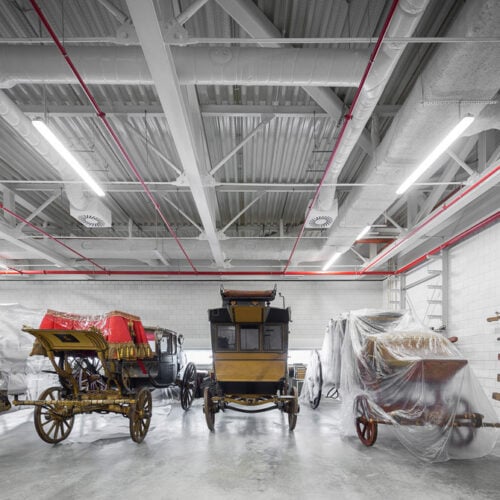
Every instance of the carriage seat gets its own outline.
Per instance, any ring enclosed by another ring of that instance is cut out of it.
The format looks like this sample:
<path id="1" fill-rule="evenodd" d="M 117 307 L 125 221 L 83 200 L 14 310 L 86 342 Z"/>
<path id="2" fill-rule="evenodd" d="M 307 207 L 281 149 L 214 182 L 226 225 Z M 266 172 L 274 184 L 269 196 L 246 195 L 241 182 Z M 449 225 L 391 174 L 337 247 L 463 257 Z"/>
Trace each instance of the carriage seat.
<path id="1" fill-rule="evenodd" d="M 390 367 L 397 367 L 404 366 L 419 360 L 430 359 L 438 359 L 449 358 L 453 359 L 460 358 L 460 355 L 448 339 L 439 333 L 431 332 L 406 332 L 390 332 L 374 335 L 368 335 L 364 351 L 364 355 L 370 360 L 376 363 L 382 363 Z"/>

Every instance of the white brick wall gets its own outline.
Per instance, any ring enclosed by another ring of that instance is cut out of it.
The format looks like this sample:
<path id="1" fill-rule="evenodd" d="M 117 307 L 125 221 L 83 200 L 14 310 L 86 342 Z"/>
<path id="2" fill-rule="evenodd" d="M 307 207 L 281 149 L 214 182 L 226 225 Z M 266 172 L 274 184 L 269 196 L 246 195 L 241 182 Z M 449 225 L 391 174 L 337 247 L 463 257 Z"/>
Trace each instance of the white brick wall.
<path id="1" fill-rule="evenodd" d="M 449 249 L 448 263 L 449 267 L 448 284 L 448 313 L 447 336 L 457 336 L 459 339 L 456 345 L 469 361 L 489 399 L 493 392 L 500 392 L 500 384 L 497 380 L 497 375 L 500 371 L 500 362 L 497 357 L 500 350 L 500 341 L 495 340 L 500 336 L 500 323 L 487 323 L 486 318 L 494 315 L 495 311 L 500 311 L 500 260 L 498 256 L 500 248 L 500 224 L 496 224 L 469 238 Z M 409 294 L 411 302 L 419 316 L 423 317 L 428 306 L 427 300 L 432 298 L 433 291 L 425 287 L 435 281 L 431 280 L 410 290 Z M 427 265 L 405 276 L 409 283 L 425 275 L 427 269 Z M 500 417 L 500 402 L 491 400 Z M 430 262 L 429 267 L 435 265 Z"/>
<path id="2" fill-rule="evenodd" d="M 500 224 L 495 224 L 451 249 L 449 256 L 449 333 L 460 337 L 457 345 L 469 360 L 487 395 L 491 397 L 492 392 L 500 392 L 500 385 L 497 381 L 497 375 L 500 371 L 500 362 L 497 357 L 500 350 L 500 341 L 495 340 L 500 336 L 500 323 L 487 323 L 486 318 L 494 315 L 495 311 L 500 311 L 500 260 L 498 256 L 500 248 Z M 500 416 L 500 402 L 494 401 L 495 408 Z"/>
<path id="3" fill-rule="evenodd" d="M 17 302 L 27 307 L 44 310 L 50 309 L 83 314 L 99 314 L 114 310 L 120 310 L 140 316 L 144 324 L 165 326 L 185 335 L 187 349 L 209 348 L 209 327 L 207 309 L 221 306 L 220 282 L 169 281 L 161 282 L 119 281 L 9 281 L 0 284 L 0 303 Z M 356 281 L 334 282 L 295 281 L 278 283 L 278 289 L 285 297 L 286 303 L 292 310 L 290 349 L 309 349 L 321 347 L 326 326 L 333 315 L 349 310 L 364 308 L 382 308 L 382 282 L 366 282 Z M 225 289 L 269 289 L 274 286 L 274 282 L 224 282 Z M 282 298 L 278 296 L 272 304 L 282 307 Z"/>

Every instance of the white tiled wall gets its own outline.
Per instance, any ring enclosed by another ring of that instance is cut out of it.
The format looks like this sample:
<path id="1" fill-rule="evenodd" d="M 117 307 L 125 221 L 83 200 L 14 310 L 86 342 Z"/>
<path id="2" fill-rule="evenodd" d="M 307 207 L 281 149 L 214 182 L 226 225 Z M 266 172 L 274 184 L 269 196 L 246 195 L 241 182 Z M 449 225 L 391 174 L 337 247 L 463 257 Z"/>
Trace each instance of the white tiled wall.
<path id="1" fill-rule="evenodd" d="M 9 281 L 0 284 L 0 303 L 18 302 L 26 307 L 57 310 L 82 314 L 99 314 L 114 310 L 120 310 L 140 316 L 144 324 L 164 326 L 184 334 L 187 349 L 209 348 L 209 329 L 207 309 L 221 306 L 220 282 L 167 281 L 163 282 L 106 281 L 45 281 L 17 282 Z M 334 282 L 295 281 L 278 283 L 278 291 L 284 295 L 286 303 L 292 310 L 290 349 L 308 349 L 321 347 L 326 326 L 333 315 L 353 309 L 382 307 L 382 282 L 360 282 L 356 281 Z M 225 289 L 272 289 L 274 282 L 224 282 Z M 282 298 L 277 295 L 273 305 L 282 307 Z"/>
<path id="2" fill-rule="evenodd" d="M 457 346 L 469 361 L 472 368 L 489 398 L 493 392 L 500 392 L 500 382 L 497 382 L 497 375 L 500 371 L 500 362 L 497 357 L 500 352 L 500 341 L 496 341 L 500 334 L 500 322 L 488 323 L 485 319 L 494 315 L 495 311 L 500 311 L 500 260 L 498 256 L 500 252 L 500 224 L 496 224 L 448 249 L 448 319 L 446 336 L 458 336 Z M 432 280 L 409 290 L 408 295 L 415 310 L 428 326 L 436 326 L 425 319 L 425 313 L 435 307 L 434 313 L 438 313 L 439 305 L 429 305 L 428 301 L 438 297 L 435 290 L 430 289 L 426 286 L 436 281 Z M 424 277 L 430 268 L 434 268 L 436 262 L 431 262 L 406 276 L 407 284 Z M 500 416 L 500 402 L 491 400 L 497 411 Z"/>
<path id="3" fill-rule="evenodd" d="M 470 362 L 488 396 L 493 392 L 500 392 L 500 384 L 497 380 L 497 375 L 500 371 L 500 362 L 498 358 L 500 343 L 497 339 L 500 335 L 500 322 L 487 323 L 486 318 L 494 315 L 495 311 L 500 311 L 500 224 L 496 224 L 476 235 L 462 242 L 450 250 L 449 259 L 450 274 L 449 279 L 449 332 L 459 337 L 458 346 Z M 500 415 L 500 402 L 494 401 L 495 407 Z"/>

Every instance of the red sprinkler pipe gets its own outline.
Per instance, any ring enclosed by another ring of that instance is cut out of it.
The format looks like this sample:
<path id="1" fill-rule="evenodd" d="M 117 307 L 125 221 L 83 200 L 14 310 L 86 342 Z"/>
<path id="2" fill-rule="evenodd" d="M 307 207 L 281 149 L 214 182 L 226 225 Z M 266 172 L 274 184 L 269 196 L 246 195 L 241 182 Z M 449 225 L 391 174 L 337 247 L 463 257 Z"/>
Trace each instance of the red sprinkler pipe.
<path id="1" fill-rule="evenodd" d="M 455 245 L 462 240 L 468 237 L 489 225 L 497 221 L 500 217 L 500 211 L 497 212 L 464 231 L 460 233 L 444 243 L 424 254 L 396 271 L 395 274 L 398 275 L 403 273 L 422 263 L 430 257 L 439 253 L 443 250 L 451 246 Z"/>
<path id="2" fill-rule="evenodd" d="M 299 242 L 302 237 L 305 230 L 305 224 L 317 200 L 321 188 L 332 165 L 348 125 L 353 116 L 354 110 L 369 73 L 378 53 L 382 43 L 385 37 L 390 23 L 393 17 L 398 4 L 400 0 L 393 0 L 389 13 L 385 21 L 379 36 L 372 52 L 353 100 L 347 113 L 344 117 L 344 121 L 325 169 L 305 216 L 305 219 L 298 236 L 295 242 L 288 260 L 282 272 L 286 273 Z"/>
<path id="3" fill-rule="evenodd" d="M 95 275 L 118 276 L 199 276 L 215 277 L 236 276 L 298 276 L 390 276 L 402 274 L 417 266 L 433 255 L 435 255 L 445 249 L 455 245 L 464 239 L 476 233 L 500 219 L 500 210 L 493 214 L 433 249 L 395 271 L 288 271 L 286 274 L 281 271 L 222 271 L 224 272 L 215 271 L 107 271 L 64 270 L 60 269 L 19 271 L 15 270 L 0 270 L 0 275 L 12 275 L 12 274 L 57 276 L 66 275 Z"/>
<path id="4" fill-rule="evenodd" d="M 405 237 L 400 240 L 393 246 L 382 252 L 367 266 L 363 269 L 362 273 L 367 271 L 379 262 L 383 258 L 393 251 L 414 235 L 421 230 L 447 210 L 461 200 L 467 195 L 500 171 L 500 164 L 485 175 L 479 179 L 467 188 L 460 191 L 457 196 L 447 203 L 445 203 L 428 218 L 419 225 L 415 226 Z"/>
<path id="5" fill-rule="evenodd" d="M 117 134 L 114 130 L 85 82 L 50 24 L 35 0 L 30 0 L 31 5 L 37 14 L 40 20 L 47 30 L 74 75 L 77 79 L 95 111 L 97 116 L 100 118 L 106 129 L 111 136 L 114 143 L 120 151 L 125 160 L 142 186 L 146 194 L 152 203 L 156 211 L 166 226 L 169 232 L 178 245 L 194 272 L 198 272 L 181 243 L 175 232 L 160 209 L 159 204 L 145 182 L 119 138 Z"/>
<path id="6" fill-rule="evenodd" d="M 34 225 L 30 222 L 14 212 L 0 204 L 0 208 L 9 214 L 38 232 L 51 239 L 57 243 L 86 261 L 87 261 L 99 269 L 104 273 L 108 274 L 108 272 L 105 268 L 101 266 L 91 259 L 88 258 L 78 252 L 50 234 Z M 20 274 L 28 274 L 28 272 L 24 271 Z M 89 273 L 89 271 L 82 271 L 82 273 Z"/>
<path id="7" fill-rule="evenodd" d="M 233 277 L 268 276 L 274 277 L 295 276 L 361 276 L 360 271 L 292 271 L 284 275 L 282 271 L 272 271 L 268 272 L 262 271 L 225 271 L 221 272 L 215 271 L 163 271 L 111 270 L 100 271 L 92 270 L 87 271 L 83 270 L 26 270 L 21 273 L 25 275 L 80 275 L 133 276 L 173 276 L 186 277 L 190 276 L 203 277 L 224 277 L 229 276 Z M 390 276 L 396 273 L 393 271 L 375 271 L 366 273 L 367 275 L 382 276 Z M 15 273 L 0 270 L 0 275 L 10 275 Z"/>
<path id="8" fill-rule="evenodd" d="M 270 276 L 275 277 L 298 276 L 356 276 L 360 277 L 365 275 L 380 276 L 385 276 L 398 275 L 404 273 L 423 262 L 429 257 L 438 253 L 444 249 L 456 245 L 461 241 L 500 219 L 500 211 L 497 212 L 455 236 L 406 265 L 395 271 L 288 271 L 286 274 L 281 271 L 271 271 L 267 272 L 263 271 L 226 271 L 222 272 L 214 271 L 136 271 L 132 270 L 128 271 L 99 271 L 93 270 L 89 271 L 81 270 L 28 270 L 26 271 L 0 270 L 0 275 L 12 275 L 18 273 L 25 275 L 76 275 L 141 276 L 170 276 L 187 277 L 191 276 L 222 277 L 229 276 L 233 277 L 244 276 Z"/>

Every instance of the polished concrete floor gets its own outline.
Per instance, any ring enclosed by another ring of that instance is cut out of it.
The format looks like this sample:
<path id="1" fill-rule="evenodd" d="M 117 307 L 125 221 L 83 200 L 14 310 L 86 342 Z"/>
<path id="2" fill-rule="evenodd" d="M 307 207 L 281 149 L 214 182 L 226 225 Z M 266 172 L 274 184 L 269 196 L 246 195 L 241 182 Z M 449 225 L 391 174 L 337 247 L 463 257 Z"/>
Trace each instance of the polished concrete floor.
<path id="1" fill-rule="evenodd" d="M 183 412 L 178 403 L 155 399 L 154 415 L 149 433 L 142 444 L 136 444 L 128 438 L 128 420 L 118 415 L 77 415 L 71 437 L 57 445 L 48 445 L 39 439 L 33 426 L 31 409 L 0 414 L 0 496 L 2 500 L 43 499 L 126 499 L 301 499 L 440 499 L 500 499 L 500 445 L 488 456 L 480 459 L 455 461 L 433 464 L 425 463 L 412 456 L 392 437 L 390 429 L 381 428 L 376 446 L 367 449 L 354 437 L 340 437 L 340 402 L 324 399 L 317 410 L 302 406 L 295 431 L 289 433 L 287 418 L 278 411 L 249 415 L 229 411 L 217 414 L 214 433 L 208 432 L 202 410 L 202 401 L 197 399 L 189 412 Z"/>

